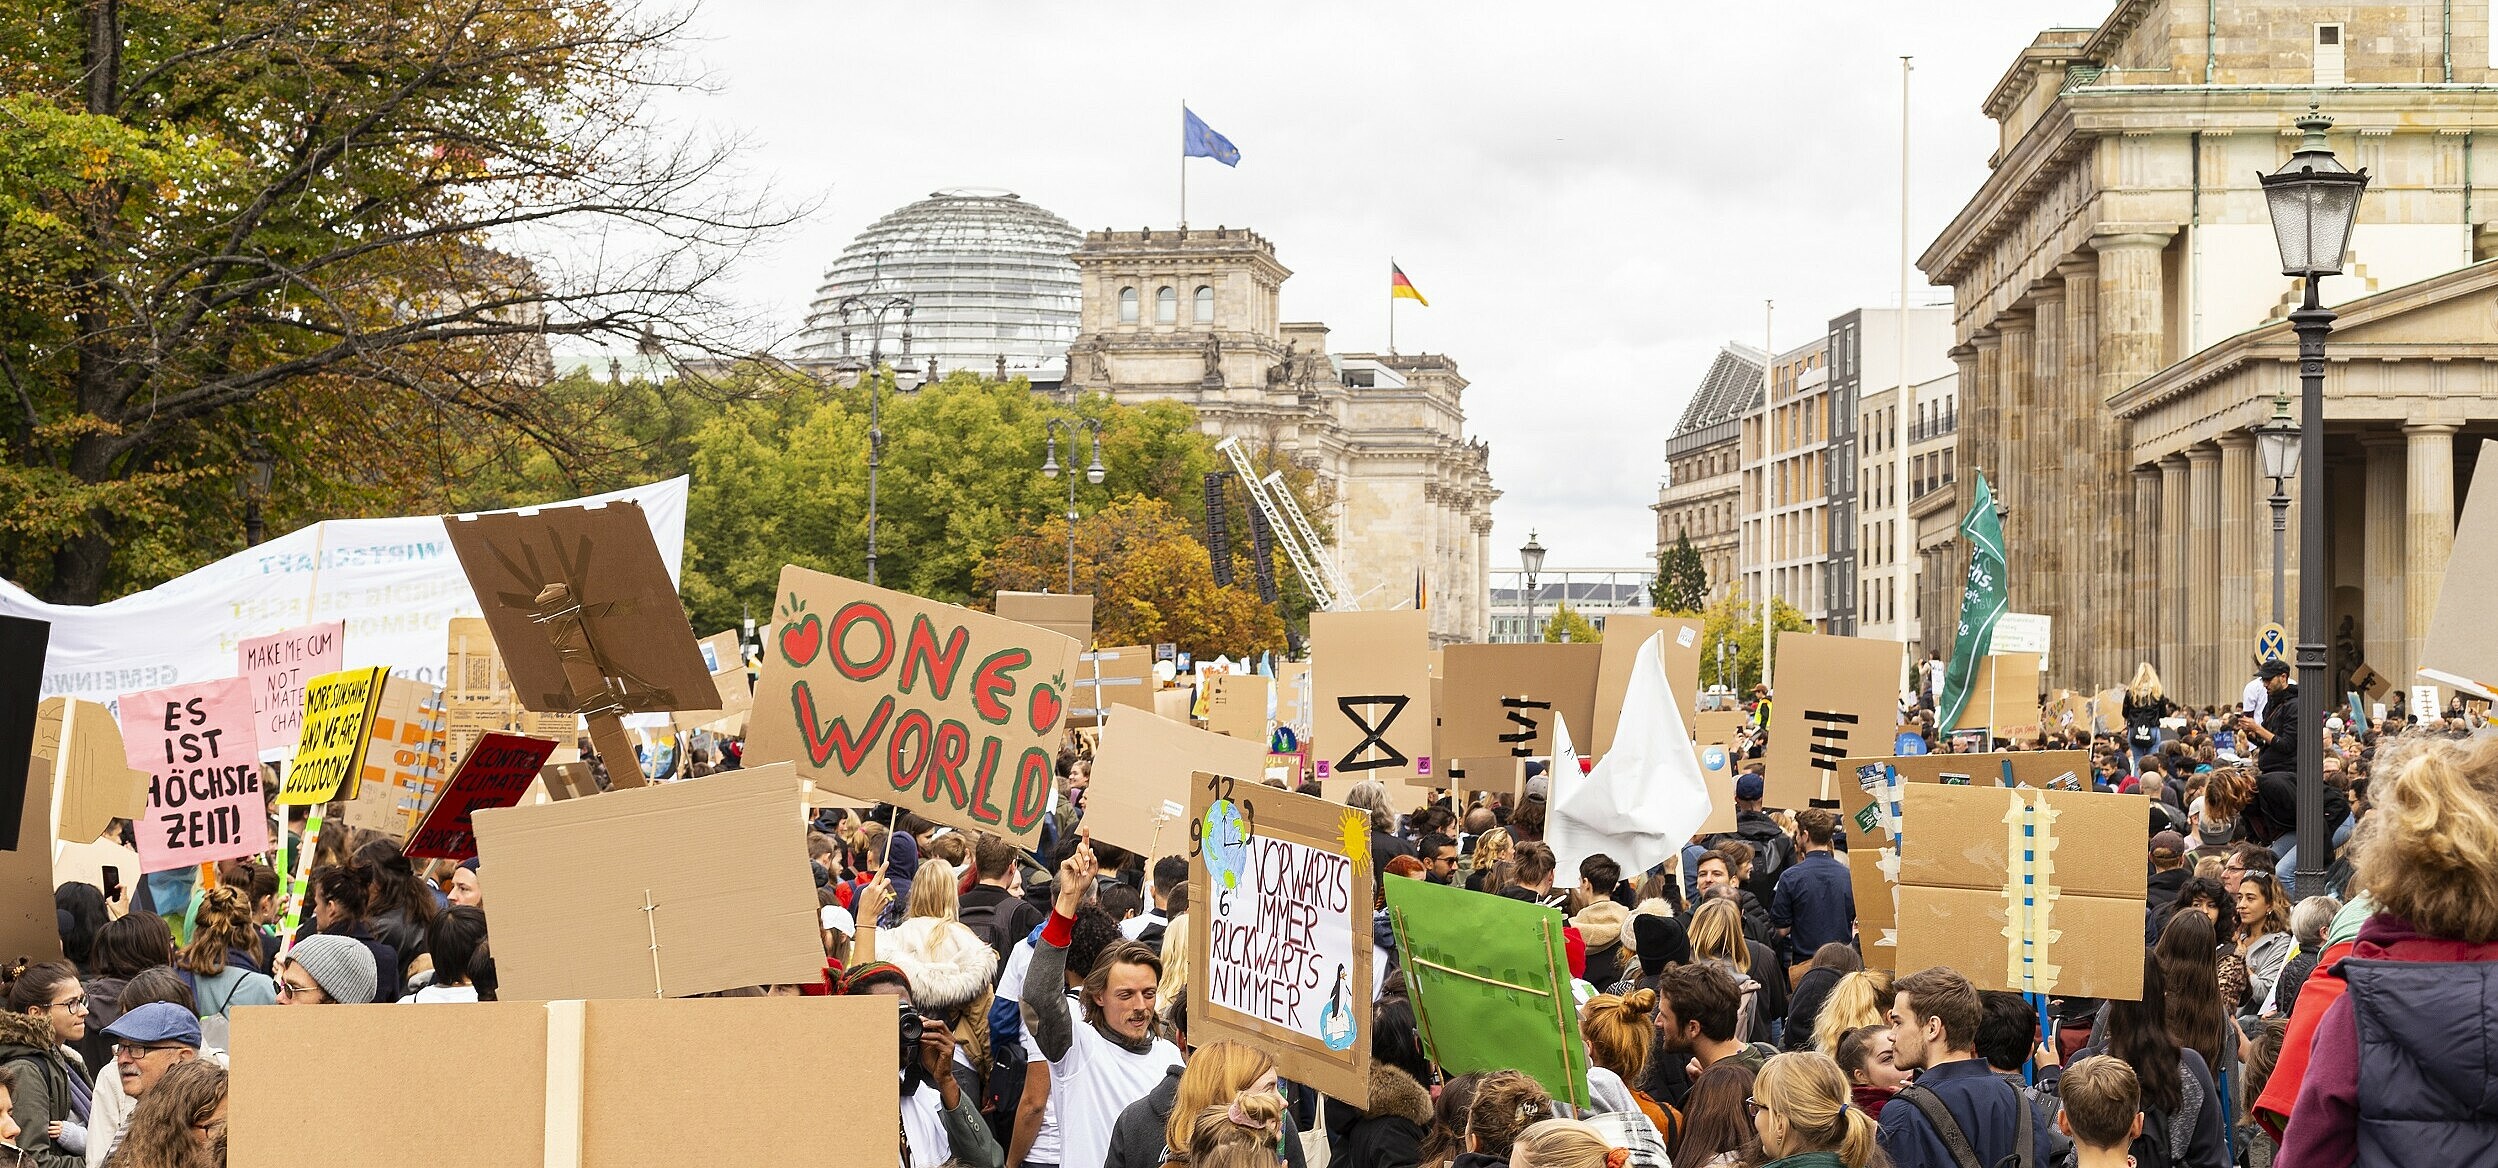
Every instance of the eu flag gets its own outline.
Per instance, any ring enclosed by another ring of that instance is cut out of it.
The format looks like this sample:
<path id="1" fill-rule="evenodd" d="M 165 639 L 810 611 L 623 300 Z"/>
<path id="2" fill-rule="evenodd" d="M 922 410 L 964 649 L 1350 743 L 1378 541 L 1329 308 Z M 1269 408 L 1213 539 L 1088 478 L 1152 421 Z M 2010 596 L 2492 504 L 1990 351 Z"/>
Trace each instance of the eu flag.
<path id="1" fill-rule="evenodd" d="M 1183 105 L 1183 157 L 1209 157 L 1228 166 L 1236 166 L 1241 156 L 1240 151 L 1225 137 L 1212 129 Z"/>

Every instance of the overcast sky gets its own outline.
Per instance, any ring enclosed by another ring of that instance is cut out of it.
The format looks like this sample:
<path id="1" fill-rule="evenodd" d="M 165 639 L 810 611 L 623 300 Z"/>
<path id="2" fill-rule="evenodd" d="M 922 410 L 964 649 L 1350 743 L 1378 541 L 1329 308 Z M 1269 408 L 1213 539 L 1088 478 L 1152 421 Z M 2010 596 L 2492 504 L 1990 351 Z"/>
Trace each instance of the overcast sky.
<path id="1" fill-rule="evenodd" d="M 1284 320 L 1324 320 L 1339 352 L 1385 348 L 1387 265 L 1392 254 L 1432 305 L 1399 307 L 1398 349 L 1451 354 L 1468 378 L 1467 428 L 1493 444 L 1496 569 L 1537 528 L 1554 567 L 1641 566 L 1653 552 L 1653 504 L 1666 434 L 1720 342 L 1761 343 L 1763 298 L 1775 298 L 1777 345 L 1802 344 L 1846 308 L 1896 300 L 1900 54 L 1915 54 L 1911 236 L 1920 251 L 1983 179 L 1995 131 L 1978 106 L 2021 48 L 2045 27 L 2096 25 L 2110 0 L 1783 0 L 1746 4 L 1284 3 L 1108 6 L 1003 0 L 801 5 L 770 0 L 703 0 L 689 51 L 712 91 L 670 103 L 674 116 L 748 139 L 742 170 L 817 209 L 738 268 L 728 294 L 793 332 L 825 266 L 874 218 L 943 186 L 1003 186 L 1087 229 L 1174 223 L 1181 99 L 1243 151 L 1239 168 L 1189 161 L 1189 222 L 1255 227 L 1294 273 L 1282 291 Z"/>

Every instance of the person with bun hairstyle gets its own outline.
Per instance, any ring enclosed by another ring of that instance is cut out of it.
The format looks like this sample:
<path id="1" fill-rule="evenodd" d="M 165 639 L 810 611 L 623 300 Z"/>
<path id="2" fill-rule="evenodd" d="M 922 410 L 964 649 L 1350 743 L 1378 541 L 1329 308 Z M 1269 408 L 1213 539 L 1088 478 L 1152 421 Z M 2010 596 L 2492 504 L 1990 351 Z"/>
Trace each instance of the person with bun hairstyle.
<path id="1" fill-rule="evenodd" d="M 297 939 L 299 945 L 310 934 L 338 936 L 359 942 L 371 955 L 376 981 L 368 1001 L 394 1002 L 405 993 L 404 966 L 398 949 L 371 930 L 368 914 L 375 882 L 370 867 L 352 863 L 315 866 L 309 877 L 311 920 Z"/>
<path id="2" fill-rule="evenodd" d="M 253 908 L 244 889 L 222 884 L 204 891 L 195 916 L 191 940 L 177 955 L 172 967 L 191 979 L 195 1010 L 205 1030 L 215 1030 L 209 1045 L 221 1047 L 232 1006 L 276 1005 L 275 981 L 260 965 L 262 949 L 259 932 L 253 924 Z"/>
<path id="3" fill-rule="evenodd" d="M 1656 1043 L 1656 1012 L 1659 999 L 1655 989 L 1640 988 L 1625 995 L 1602 994 L 1591 999 L 1581 1011 L 1581 1026 L 1591 1064 L 1620 1078 L 1639 1109 L 1650 1120 L 1668 1147 L 1680 1136 L 1681 1114 L 1634 1086 L 1641 1080 Z"/>
<path id="4" fill-rule="evenodd" d="M 1516 1139 L 1533 1125 L 1551 1116 L 1552 1099 L 1534 1079 L 1519 1071 L 1502 1071 L 1488 1074 L 1478 1081 L 1468 1113 L 1463 1152 L 1454 1159 L 1453 1168 L 1506 1168 Z"/>
<path id="5" fill-rule="evenodd" d="M 84 1168 L 85 1125 L 92 1096 L 84 1061 L 70 1045 L 86 1035 L 88 1003 L 75 969 L 64 962 L 46 962 L 13 970 L 4 998 L 6 1013 L 0 1016 L 0 1076 L 11 1084 L 12 1116 L 19 1131 L 20 1163 L 38 1168 Z"/>
<path id="6" fill-rule="evenodd" d="M 1614 1146 L 1594 1127 L 1584 1122 L 1567 1119 L 1547 1119 L 1534 1124 L 1521 1133 L 1514 1145 L 1509 1168 L 1628 1168 L 1632 1157 L 1627 1149 Z"/>
<path id="7" fill-rule="evenodd" d="M 1866 1168 L 1880 1156 L 1876 1142 L 1876 1123 L 1861 1110 L 1851 1106 L 1849 1082 L 1835 1061 L 1817 1052 L 1789 1052 L 1768 1059 L 1754 1080 L 1752 1099 L 1757 1111 L 1755 1122 L 1760 1146 L 1774 1168 Z"/>
<path id="8" fill-rule="evenodd" d="M 2276 1164 L 2288 1168 L 2359 1164 L 2431 1164 L 2488 1163 L 2491 1127 L 2489 1086 L 2498 1076 L 2498 922 L 2498 738 L 2477 736 L 2459 741 L 2429 740 L 2390 766 L 2381 759 L 2368 791 L 2373 808 L 2358 839 L 2355 878 L 2377 907 L 2360 927 L 2354 949 L 2335 966 L 2346 987 L 2320 1018 Z"/>
<path id="9" fill-rule="evenodd" d="M 1189 1149 L 1183 1161 L 1195 1168 L 1275 1168 L 1283 1163 L 1285 1100 L 1271 1089 L 1242 1091 L 1226 1102 L 1209 1105 L 1196 1112 L 1189 1126 Z"/>

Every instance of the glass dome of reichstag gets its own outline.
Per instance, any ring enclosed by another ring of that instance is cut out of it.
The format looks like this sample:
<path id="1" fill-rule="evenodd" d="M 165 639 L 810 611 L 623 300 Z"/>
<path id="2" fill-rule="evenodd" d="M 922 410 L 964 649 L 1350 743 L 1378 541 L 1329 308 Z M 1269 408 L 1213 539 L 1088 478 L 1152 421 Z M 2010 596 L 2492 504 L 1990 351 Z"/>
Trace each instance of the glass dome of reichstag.
<path id="1" fill-rule="evenodd" d="M 913 300 L 911 355 L 924 371 L 933 356 L 940 373 L 963 368 L 988 373 L 1002 354 L 1010 371 L 1061 366 L 1078 327 L 1081 283 L 1072 255 L 1082 242 L 1082 234 L 1058 216 L 1003 190 L 950 188 L 885 215 L 855 238 L 828 270 L 812 302 L 798 354 L 805 359 L 834 359 L 843 355 L 841 304 L 853 295 L 878 301 L 897 294 Z M 864 311 L 851 315 L 849 353 L 864 360 L 873 340 L 873 321 Z M 889 363 L 899 357 L 901 320 L 889 313 L 881 346 Z"/>

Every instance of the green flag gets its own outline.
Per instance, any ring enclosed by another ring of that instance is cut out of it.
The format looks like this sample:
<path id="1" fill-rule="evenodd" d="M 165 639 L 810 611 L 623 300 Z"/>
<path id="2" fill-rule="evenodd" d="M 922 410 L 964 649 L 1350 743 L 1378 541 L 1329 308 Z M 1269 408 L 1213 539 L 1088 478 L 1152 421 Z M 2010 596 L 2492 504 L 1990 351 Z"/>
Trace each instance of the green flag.
<path id="1" fill-rule="evenodd" d="M 1988 653 L 1996 624 L 2007 607 L 2003 534 L 1991 491 L 1983 475 L 1978 474 L 1973 504 L 1959 526 L 1961 537 L 1971 550 L 1953 655 L 1949 663 L 1938 711 L 1938 728 L 1954 727 L 1967 704 L 1981 659 Z"/>

